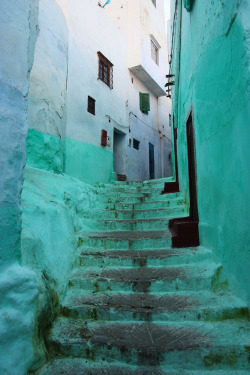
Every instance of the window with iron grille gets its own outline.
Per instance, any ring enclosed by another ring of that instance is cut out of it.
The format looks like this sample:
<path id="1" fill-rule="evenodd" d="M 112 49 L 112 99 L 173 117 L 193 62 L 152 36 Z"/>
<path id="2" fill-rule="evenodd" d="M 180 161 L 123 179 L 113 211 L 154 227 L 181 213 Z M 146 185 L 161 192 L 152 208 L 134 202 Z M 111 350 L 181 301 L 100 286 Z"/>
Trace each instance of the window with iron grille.
<path id="1" fill-rule="evenodd" d="M 154 62 L 158 65 L 159 63 L 159 49 L 155 42 L 151 39 L 151 56 Z"/>
<path id="2" fill-rule="evenodd" d="M 88 112 L 94 115 L 95 115 L 95 99 L 91 98 L 93 97 L 88 96 Z"/>
<path id="3" fill-rule="evenodd" d="M 156 7 L 156 0 L 151 0 L 155 7 Z"/>
<path id="4" fill-rule="evenodd" d="M 135 139 L 133 139 L 133 147 L 134 149 L 139 150 L 140 145 L 140 141 L 139 141 Z"/>
<path id="5" fill-rule="evenodd" d="M 97 52 L 99 60 L 98 75 L 98 79 L 102 80 L 110 89 L 113 89 L 113 65 L 101 52 Z"/>

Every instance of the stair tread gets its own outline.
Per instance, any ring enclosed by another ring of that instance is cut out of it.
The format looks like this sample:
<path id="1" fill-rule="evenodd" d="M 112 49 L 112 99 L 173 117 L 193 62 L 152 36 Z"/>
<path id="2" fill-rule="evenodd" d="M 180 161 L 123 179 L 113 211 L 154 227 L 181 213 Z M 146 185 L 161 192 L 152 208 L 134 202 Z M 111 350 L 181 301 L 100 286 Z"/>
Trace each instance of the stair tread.
<path id="1" fill-rule="evenodd" d="M 121 267 L 119 268 L 110 266 L 108 267 L 79 267 L 72 271 L 70 280 L 79 279 L 87 280 L 108 281 L 132 283 L 138 281 L 144 283 L 158 281 L 164 281 L 185 280 L 211 278 L 220 266 L 219 264 L 210 262 L 201 262 L 193 264 L 174 265 L 162 267 L 143 267 L 139 268 L 131 267 Z"/>
<path id="2" fill-rule="evenodd" d="M 119 213 L 129 213 L 127 212 L 135 213 L 135 214 L 139 212 L 139 213 L 143 212 L 156 211 L 165 211 L 171 209 L 178 208 L 182 207 L 185 208 L 188 206 L 185 204 L 181 205 L 180 205 L 163 208 L 159 208 L 143 209 L 132 210 L 128 209 L 127 210 L 121 209 L 117 209 L 114 211 L 117 211 Z M 96 208 L 95 211 L 99 211 L 104 212 L 111 211 L 113 212 L 114 210 L 112 209 L 106 209 Z M 146 201 L 145 203 L 147 203 Z"/>
<path id="3" fill-rule="evenodd" d="M 155 222 L 168 221 L 173 217 L 169 216 L 168 218 L 150 218 L 144 219 L 146 218 L 138 219 L 117 219 L 101 218 L 96 219 L 94 218 L 86 219 L 86 221 L 91 220 L 89 221 L 104 222 L 111 223 L 109 222 L 125 223 L 130 223 L 147 222 Z"/>
<path id="4" fill-rule="evenodd" d="M 148 230 L 142 231 L 144 230 L 130 231 L 117 230 L 115 231 L 93 231 L 85 232 L 84 231 L 83 236 L 87 238 L 101 238 L 119 240 L 129 240 L 148 239 L 163 238 L 167 238 L 171 237 L 171 232 L 168 230 Z"/>
<path id="5" fill-rule="evenodd" d="M 160 322 L 162 323 L 136 322 L 86 322 L 79 319 L 75 319 L 60 317 L 55 322 L 52 328 L 49 340 L 55 341 L 67 345 L 83 344 L 98 345 L 110 345 L 113 347 L 124 347 L 130 349 L 142 350 L 153 347 L 160 351 L 165 352 L 175 350 L 181 350 L 196 349 L 202 347 L 242 347 L 244 348 L 250 345 L 249 333 L 250 323 L 230 321 L 222 322 L 197 322 L 193 321 L 181 322 Z"/>
<path id="6" fill-rule="evenodd" d="M 146 250 L 148 249 L 132 250 L 128 249 L 114 250 L 113 249 L 109 250 L 106 249 L 102 250 L 98 250 L 89 248 L 82 251 L 81 256 L 86 256 L 88 255 L 100 257 L 130 257 L 128 258 L 135 257 L 145 257 L 164 258 L 173 256 L 178 257 L 181 255 L 193 255 L 204 254 L 211 255 L 212 251 L 203 247 L 192 247 L 188 248 L 181 248 L 175 249 L 177 248 L 156 249 Z"/>
<path id="7" fill-rule="evenodd" d="M 98 363 L 94 363 L 85 359 L 73 358 L 68 358 L 66 359 L 54 359 L 46 366 L 42 370 L 38 375 L 249 375 L 249 372 L 242 370 L 212 370 L 204 371 L 200 370 L 196 371 L 191 371 L 179 368 L 177 369 L 166 368 L 165 370 L 155 366 L 140 367 L 117 363 L 115 361 L 111 364 L 104 361 Z"/>
<path id="8" fill-rule="evenodd" d="M 63 306 L 71 309 L 78 308 L 88 308 L 93 307 L 99 309 L 114 309 L 118 311 L 124 311 L 129 310 L 137 312 L 148 312 L 152 313 L 169 311 L 176 312 L 183 310 L 191 311 L 204 309 L 208 312 L 209 309 L 217 309 L 236 308 L 243 309 L 242 314 L 247 314 L 247 307 L 240 299 L 229 293 L 223 293 L 217 294 L 206 291 L 197 291 L 162 293 L 146 294 L 148 293 L 112 293 L 108 292 L 104 293 L 100 292 L 93 295 L 82 291 L 75 290 L 73 289 L 67 293 L 64 301 Z"/>

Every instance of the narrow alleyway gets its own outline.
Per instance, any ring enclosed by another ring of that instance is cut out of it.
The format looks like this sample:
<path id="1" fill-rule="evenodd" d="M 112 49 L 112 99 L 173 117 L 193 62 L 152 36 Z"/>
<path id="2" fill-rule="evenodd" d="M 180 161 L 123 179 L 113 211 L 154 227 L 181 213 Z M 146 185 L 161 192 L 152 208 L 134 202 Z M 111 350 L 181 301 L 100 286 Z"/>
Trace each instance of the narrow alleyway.
<path id="1" fill-rule="evenodd" d="M 168 229 L 168 218 L 183 216 L 187 214 L 188 209 L 180 193 L 161 195 L 166 179 L 140 183 L 119 183 L 101 186 L 92 219 L 86 219 L 86 231 L 79 236 L 79 265 L 72 272 L 67 293 L 61 311 L 61 316 L 57 318 L 48 336 L 47 347 L 50 358 L 49 364 L 38 374 L 49 375 L 66 374 L 70 375 L 91 374 L 152 374 L 185 375 L 183 374 L 244 375 L 249 374 L 247 338 L 245 329 L 248 311 L 244 304 L 227 290 L 227 282 L 221 278 L 221 265 L 213 261 L 211 251 L 202 247 L 181 249 L 171 248 L 171 235 Z"/>

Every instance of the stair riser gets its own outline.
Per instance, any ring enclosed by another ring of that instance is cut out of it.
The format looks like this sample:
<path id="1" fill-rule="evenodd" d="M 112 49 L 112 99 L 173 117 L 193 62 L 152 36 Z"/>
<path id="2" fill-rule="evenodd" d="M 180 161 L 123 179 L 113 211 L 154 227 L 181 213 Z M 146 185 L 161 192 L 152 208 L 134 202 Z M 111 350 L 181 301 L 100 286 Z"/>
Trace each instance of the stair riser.
<path id="1" fill-rule="evenodd" d="M 126 194 L 108 194 L 107 192 L 107 195 L 97 195 L 97 200 L 98 202 L 111 203 L 133 203 L 163 201 L 170 201 L 168 200 L 176 199 L 180 197 L 180 193 L 176 193 L 165 195 L 152 195 L 146 196 L 143 194 L 130 195 Z"/>
<path id="2" fill-rule="evenodd" d="M 77 318 L 81 318 L 85 320 L 95 321 L 99 320 L 108 321 L 118 321 L 122 322 L 126 321 L 147 322 L 154 322 L 154 323 L 167 321 L 174 322 L 186 320 L 189 321 L 207 321 L 209 314 L 209 321 L 215 321 L 222 320 L 225 315 L 230 319 L 238 318 L 242 312 L 242 308 L 231 308 L 211 309 L 210 306 L 201 308 L 198 305 L 195 310 L 193 305 L 186 308 L 186 311 L 183 307 L 180 311 L 173 311 L 155 312 L 151 311 L 147 312 L 132 310 L 124 310 L 117 308 L 111 308 L 107 307 L 105 310 L 102 306 L 95 305 L 95 307 L 90 306 L 82 307 L 73 306 L 69 307 L 68 306 L 63 308 L 63 313 L 68 317 Z"/>
<path id="3" fill-rule="evenodd" d="M 170 236 L 167 238 L 145 239 L 131 240 L 114 240 L 103 238 L 90 238 L 82 239 L 82 248 L 88 248 L 110 250 L 115 249 L 113 250 L 126 249 L 136 250 L 145 249 L 155 249 L 153 248 L 161 249 L 171 247 L 171 238 Z"/>
<path id="4" fill-rule="evenodd" d="M 198 255 L 194 253 L 193 255 L 189 254 L 189 255 L 182 254 L 163 258 L 154 258 L 139 256 L 141 257 L 130 258 L 126 258 L 110 257 L 106 256 L 102 257 L 98 256 L 86 255 L 87 256 L 82 255 L 80 258 L 80 265 L 86 267 L 91 267 L 94 263 L 95 267 L 127 267 L 131 268 L 133 267 L 137 268 L 142 267 L 160 267 L 176 265 L 183 264 L 193 264 L 198 262 L 211 261 L 211 255 L 206 253 Z"/>
<path id="5" fill-rule="evenodd" d="M 113 221 L 107 221 L 85 220 L 83 225 L 81 230 L 86 231 L 120 231 L 118 230 L 125 231 L 158 230 L 168 230 L 168 226 L 169 220 L 167 219 L 161 219 L 163 220 L 155 221 L 137 222 L 131 223 Z"/>
<path id="6" fill-rule="evenodd" d="M 168 200 L 164 200 L 152 202 L 140 203 L 134 204 L 130 202 L 126 203 L 119 203 L 121 202 L 114 203 L 96 202 L 96 209 L 119 210 L 145 210 L 156 209 L 172 207 L 185 205 L 185 204 L 184 200 L 180 198 L 175 198 L 177 199 Z"/>
<path id="7" fill-rule="evenodd" d="M 124 186 L 122 185 L 128 186 L 145 187 L 149 186 L 150 187 L 163 187 L 164 189 L 165 183 L 166 182 L 172 182 L 174 178 L 170 177 L 169 178 L 157 179 L 153 180 L 141 181 L 132 181 L 122 182 L 117 181 L 111 186 L 120 186 L 118 185 Z M 105 185 L 104 183 L 103 185 Z"/>
<path id="8" fill-rule="evenodd" d="M 87 218 L 98 219 L 104 219 L 130 220 L 135 219 L 133 220 L 146 219 L 162 218 L 177 217 L 184 216 L 188 215 L 188 211 L 187 206 L 183 205 L 183 206 L 172 207 L 164 209 L 161 209 L 153 211 L 149 210 L 145 211 L 131 211 L 125 212 L 127 211 L 107 210 L 96 210 L 85 215 L 83 217 Z"/>
<path id="9" fill-rule="evenodd" d="M 163 292 L 186 291 L 190 291 L 195 289 L 196 291 L 205 289 L 210 290 L 211 286 L 212 278 L 210 277 L 202 277 L 181 279 L 169 280 L 141 281 L 116 281 L 112 280 L 98 281 L 98 279 L 84 280 L 82 277 L 78 278 L 75 277 L 70 279 L 70 286 L 76 288 L 82 289 L 91 292 L 96 293 L 101 291 L 124 292 L 154 293 Z"/>
<path id="10" fill-rule="evenodd" d="M 64 356 L 81 357 L 87 360 L 98 361 L 102 361 L 104 357 L 106 361 L 112 363 L 114 360 L 132 365 L 138 365 L 145 366 L 149 365 L 174 366 L 177 364 L 185 364 L 185 369 L 188 370 L 207 370 L 208 366 L 210 370 L 218 367 L 218 359 L 216 362 L 216 356 L 220 358 L 224 369 L 228 368 L 228 370 L 236 369 L 240 369 L 244 370 L 249 369 L 247 349 L 246 351 L 241 347 L 236 347 L 237 353 L 237 357 L 235 357 L 235 348 L 215 345 L 212 352 L 211 348 L 204 346 L 200 349 L 189 348 L 182 350 L 172 350 L 165 353 L 157 353 L 157 351 L 153 349 L 153 343 L 151 350 L 144 353 L 138 350 L 134 349 L 127 350 L 122 344 L 118 348 L 110 346 L 109 348 L 105 345 L 92 344 L 90 348 L 87 343 L 63 344 L 51 341 L 50 344 L 50 352 L 54 351 L 57 354 Z M 213 357 L 215 361 L 214 363 L 209 359 Z"/>
<path id="11" fill-rule="evenodd" d="M 120 194 L 118 193 L 131 195 L 136 194 L 146 194 L 161 195 L 163 189 L 160 187 L 144 187 L 126 186 L 114 186 L 110 187 L 102 187 L 95 190 L 98 195 L 103 194 Z"/>

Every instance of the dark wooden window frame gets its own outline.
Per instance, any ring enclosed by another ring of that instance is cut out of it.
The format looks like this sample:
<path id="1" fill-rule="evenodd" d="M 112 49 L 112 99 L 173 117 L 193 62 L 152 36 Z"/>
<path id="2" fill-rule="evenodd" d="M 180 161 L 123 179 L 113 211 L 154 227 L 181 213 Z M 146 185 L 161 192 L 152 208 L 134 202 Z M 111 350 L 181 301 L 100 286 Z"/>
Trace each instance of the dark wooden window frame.
<path id="1" fill-rule="evenodd" d="M 98 79 L 99 79 L 105 83 L 110 89 L 113 89 L 113 66 L 114 66 L 99 50 L 97 53 L 99 61 L 98 62 Z"/>
<path id="2" fill-rule="evenodd" d="M 89 96 L 88 97 L 88 109 L 87 109 L 90 114 L 95 115 L 95 104 L 96 100 Z"/>

